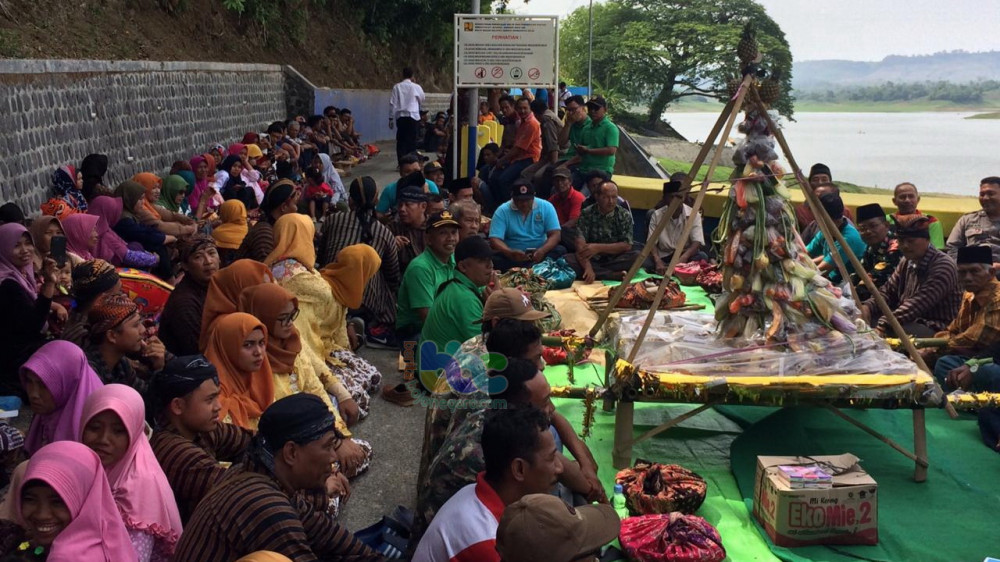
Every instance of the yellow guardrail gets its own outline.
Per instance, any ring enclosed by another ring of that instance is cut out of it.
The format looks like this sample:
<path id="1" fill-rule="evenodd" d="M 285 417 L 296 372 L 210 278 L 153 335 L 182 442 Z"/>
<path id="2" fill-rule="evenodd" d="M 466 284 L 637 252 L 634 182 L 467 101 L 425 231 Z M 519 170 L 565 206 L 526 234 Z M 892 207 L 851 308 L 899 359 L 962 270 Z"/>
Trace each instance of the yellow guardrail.
<path id="1" fill-rule="evenodd" d="M 920 211 L 935 216 L 941 222 L 946 237 L 961 215 L 981 209 L 978 200 L 975 196 L 963 197 L 949 197 L 921 196 Z M 642 209 L 651 209 L 661 199 L 663 180 L 659 179 L 619 175 L 615 174 L 614 178 L 619 187 L 621 196 L 627 199 L 633 208 Z M 859 206 L 871 203 L 878 203 L 889 213 L 895 210 L 891 193 L 883 194 L 841 193 L 845 206 L 853 211 Z M 723 183 L 711 183 L 709 189 L 721 189 L 721 191 L 707 193 L 704 203 L 704 212 L 706 216 L 719 218 L 730 187 Z M 792 192 L 792 202 L 796 204 L 804 202 L 804 195 L 795 188 Z"/>

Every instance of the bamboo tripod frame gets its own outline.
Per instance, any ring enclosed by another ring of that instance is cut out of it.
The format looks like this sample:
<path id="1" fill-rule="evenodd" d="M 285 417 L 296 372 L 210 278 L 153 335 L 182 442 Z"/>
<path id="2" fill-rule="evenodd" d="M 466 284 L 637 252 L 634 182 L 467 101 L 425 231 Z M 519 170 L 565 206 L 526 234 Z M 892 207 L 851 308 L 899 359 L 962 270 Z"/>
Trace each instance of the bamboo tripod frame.
<path id="1" fill-rule="evenodd" d="M 691 189 L 691 184 L 707 157 L 725 123 L 721 139 L 727 139 L 737 116 L 750 96 L 751 104 L 766 121 L 787 160 L 824 237 L 836 249 L 835 243 L 840 245 L 857 274 L 873 296 L 875 302 L 892 329 L 899 335 L 905 334 L 902 327 L 858 259 L 829 215 L 822 206 L 799 168 L 781 131 L 772 120 L 759 96 L 752 75 L 748 74 L 742 80 L 736 96 L 727 103 L 702 147 L 679 191 L 680 196 L 673 198 L 665 212 L 667 216 L 672 216 Z M 616 468 L 625 468 L 631 464 L 632 445 L 660 433 L 714 405 L 710 403 L 684 415 L 666 422 L 634 440 L 632 435 L 634 407 L 632 401 L 619 399 L 616 415 L 613 463 Z M 914 453 L 845 414 L 830 404 L 817 404 L 830 409 L 839 416 L 886 443 L 915 462 L 914 480 L 918 482 L 926 481 L 928 467 L 924 410 L 921 406 L 913 409 Z M 681 253 L 675 250 L 664 274 L 643 325 L 629 353 L 628 362 L 632 363 L 648 331 Z M 686 219 L 680 240 L 687 240 L 694 225 L 694 220 L 703 203 L 710 178 L 721 156 L 723 145 L 721 141 L 717 146 L 704 180 L 694 202 L 691 213 Z M 645 245 L 626 275 L 626 279 L 632 279 L 652 250 L 659 236 L 669 221 L 662 220 L 647 239 Z M 624 293 L 627 283 L 621 283 L 610 296 L 608 304 L 600 314 L 589 334 L 593 337 L 600 331 Z M 924 372 L 931 372 L 910 338 L 901 337 L 902 343 L 911 359 Z M 832 251 L 831 255 L 844 281 L 850 279 L 846 265 L 838 251 Z M 945 407 L 953 419 L 957 414 L 951 404 L 946 402 Z M 861 306 L 855 291 L 851 291 L 856 303 Z"/>

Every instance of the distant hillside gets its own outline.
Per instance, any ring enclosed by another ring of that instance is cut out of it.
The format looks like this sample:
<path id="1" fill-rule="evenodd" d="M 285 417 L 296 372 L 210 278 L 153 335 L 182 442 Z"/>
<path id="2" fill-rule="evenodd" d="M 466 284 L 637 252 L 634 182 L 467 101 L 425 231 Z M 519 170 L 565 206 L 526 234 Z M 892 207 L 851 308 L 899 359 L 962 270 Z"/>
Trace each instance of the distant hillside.
<path id="1" fill-rule="evenodd" d="M 982 80 L 1000 80 L 1000 51 L 973 53 L 958 51 L 918 56 L 889 56 L 878 62 L 869 62 L 837 60 L 802 61 L 794 63 L 793 76 L 793 86 L 796 90 L 805 91 L 828 88 L 832 86 L 855 86 L 881 84 L 887 82 L 899 83 L 944 81 L 954 83 L 964 83 Z"/>

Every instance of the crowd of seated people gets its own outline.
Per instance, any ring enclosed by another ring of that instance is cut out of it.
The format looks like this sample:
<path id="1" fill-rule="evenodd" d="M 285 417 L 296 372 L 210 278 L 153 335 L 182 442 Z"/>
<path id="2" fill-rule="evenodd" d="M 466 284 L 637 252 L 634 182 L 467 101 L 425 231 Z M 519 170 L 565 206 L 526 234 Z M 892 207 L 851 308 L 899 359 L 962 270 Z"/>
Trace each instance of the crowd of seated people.
<path id="1" fill-rule="evenodd" d="M 562 118 L 527 92 L 520 97 L 491 96 L 479 115 L 505 124 L 503 139 L 482 149 L 474 176 L 448 179 L 448 163 L 420 151 L 397 155 L 399 179 L 382 187 L 359 166 L 377 151 L 363 144 L 350 110 L 328 107 L 322 115 L 279 121 L 174 164 L 162 176 L 146 171 L 110 187 L 104 179 L 116 164 L 99 154 L 53 172 L 52 198 L 38 212 L 6 204 L 0 210 L 0 308 L 20 321 L 0 323 L 0 395 L 20 395 L 33 415 L 21 449 L 28 460 L 2 477 L 12 482 L 0 512 L 0 554 L 26 549 L 55 558 L 67 553 L 111 560 L 232 560 L 265 550 L 294 559 L 379 559 L 394 552 L 376 539 L 356 536 L 336 522 L 354 478 L 379 462 L 363 433 L 376 396 L 407 407 L 422 393 L 447 400 L 459 390 L 406 373 L 392 382 L 357 352 L 363 346 L 387 348 L 432 364 L 446 349 L 463 368 L 480 369 L 476 381 L 502 380 L 507 409 L 430 407 L 427 411 L 410 554 L 426 560 L 499 560 L 500 552 L 518 552 L 517 533 L 531 533 L 508 518 L 545 518 L 546 493 L 592 518 L 608 516 L 581 506 L 608 503 L 594 457 L 567 419 L 554 411 L 541 359 L 540 313 L 517 289 L 500 289 L 496 276 L 511 269 L 562 259 L 582 283 L 620 279 L 639 256 L 641 242 L 663 224 L 646 269 L 661 274 L 671 260 L 712 259 L 700 224 L 683 240 L 684 221 L 695 211 L 684 201 L 667 217 L 669 205 L 685 191 L 682 174 L 664 184 L 662 200 L 638 224 L 613 175 L 618 133 L 602 97 L 559 96 Z M 919 211 L 918 187 L 906 181 L 895 188 L 895 214 L 873 204 L 848 212 L 828 167 L 816 164 L 810 172 L 811 187 L 909 336 L 946 338 L 947 346 L 925 354 L 945 389 L 999 390 L 1000 369 L 985 360 L 1000 356 L 1000 177 L 986 177 L 980 184 L 981 211 L 964 216 L 946 237 L 938 220 Z M 827 242 L 810 213 L 798 210 L 803 243 L 821 272 L 835 282 L 859 285 L 860 271 L 841 280 L 832 253 L 844 250 Z M 153 315 L 124 291 L 121 267 L 144 270 L 172 288 L 163 308 Z M 862 295 L 864 318 L 884 337 L 894 335 L 870 292 Z M 41 505 L 63 505 L 71 514 L 51 524 L 31 515 Z M 448 128 L 427 122 L 424 146 L 447 142 Z M 471 360 L 487 352 L 509 358 L 502 371 Z M 0 423 L 6 443 L 16 443 L 16 429 Z M 488 388 L 466 388 L 461 394 L 482 397 Z"/>

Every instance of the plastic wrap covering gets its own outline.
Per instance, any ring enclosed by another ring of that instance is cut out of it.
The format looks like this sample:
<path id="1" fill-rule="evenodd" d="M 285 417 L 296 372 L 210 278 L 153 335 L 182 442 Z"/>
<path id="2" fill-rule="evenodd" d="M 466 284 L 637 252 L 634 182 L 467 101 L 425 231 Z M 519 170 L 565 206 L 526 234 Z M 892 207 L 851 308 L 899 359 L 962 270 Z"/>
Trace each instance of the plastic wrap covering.
<path id="1" fill-rule="evenodd" d="M 710 376 L 775 377 L 806 375 L 837 375 L 856 374 L 911 375 L 918 372 L 916 365 L 906 357 L 892 350 L 886 342 L 870 331 L 847 334 L 834 330 L 819 331 L 810 337 L 789 337 L 788 343 L 770 342 L 761 334 L 755 339 L 736 338 L 716 339 L 716 322 L 712 315 L 694 311 L 672 312 L 658 310 L 633 364 L 650 373 L 672 373 Z M 622 356 L 628 356 L 645 320 L 646 312 L 622 313 L 617 326 L 617 346 Z"/>

